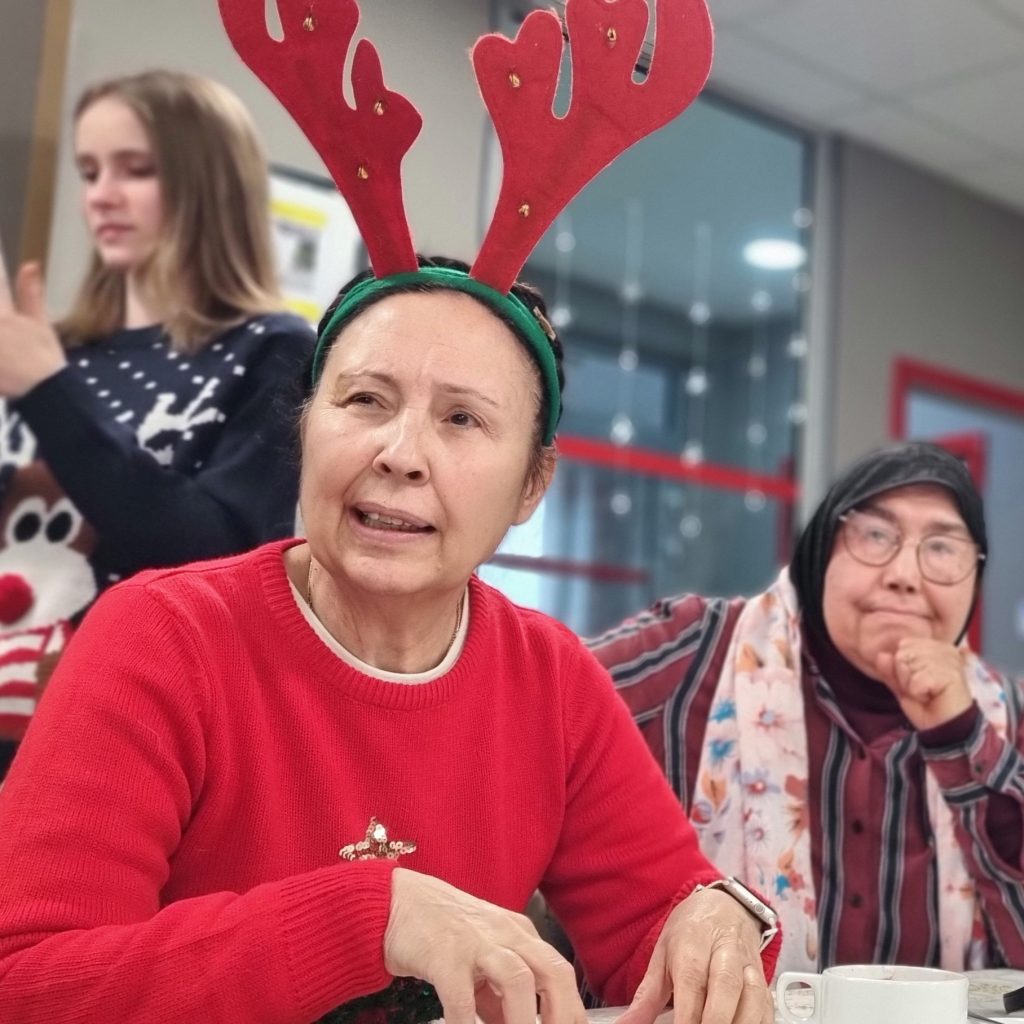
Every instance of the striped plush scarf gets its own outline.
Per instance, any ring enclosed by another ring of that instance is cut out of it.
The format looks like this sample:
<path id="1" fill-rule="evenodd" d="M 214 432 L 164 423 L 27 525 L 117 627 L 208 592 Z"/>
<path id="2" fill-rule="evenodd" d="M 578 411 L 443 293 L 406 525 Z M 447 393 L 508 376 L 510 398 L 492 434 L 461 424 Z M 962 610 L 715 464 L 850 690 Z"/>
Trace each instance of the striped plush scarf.
<path id="1" fill-rule="evenodd" d="M 702 811 L 693 815 L 704 853 L 724 872 L 734 874 L 765 893 L 781 917 L 785 939 L 777 970 L 816 970 L 818 966 L 818 925 L 807 811 L 808 759 L 801 679 L 801 634 L 796 595 L 786 568 L 766 593 L 748 601 L 737 622 L 711 707 L 693 801 Z M 939 891 L 947 896 L 939 901 L 942 967 L 957 970 L 984 966 L 986 952 L 974 926 L 979 909 L 974 886 L 962 859 L 954 833 L 954 819 L 930 771 L 927 775 L 928 812 L 935 837 Z M 966 655 L 966 672 L 974 696 L 988 720 L 1005 737 L 1007 721 L 1001 688 L 974 654 Z"/>

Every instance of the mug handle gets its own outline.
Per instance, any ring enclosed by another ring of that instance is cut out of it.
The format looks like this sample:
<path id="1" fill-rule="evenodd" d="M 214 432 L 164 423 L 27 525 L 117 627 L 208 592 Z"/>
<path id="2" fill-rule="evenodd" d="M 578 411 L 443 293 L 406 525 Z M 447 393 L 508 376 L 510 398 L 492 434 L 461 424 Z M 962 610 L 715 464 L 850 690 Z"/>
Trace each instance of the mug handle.
<path id="1" fill-rule="evenodd" d="M 776 1014 L 788 1024 L 820 1024 L 821 1018 L 821 986 L 822 978 L 820 974 L 800 972 L 784 972 L 778 978 L 775 985 Z M 807 1016 L 798 1016 L 791 1011 L 786 1002 L 786 992 L 794 984 L 804 984 L 810 987 L 814 994 L 814 1005 L 811 1014 Z"/>

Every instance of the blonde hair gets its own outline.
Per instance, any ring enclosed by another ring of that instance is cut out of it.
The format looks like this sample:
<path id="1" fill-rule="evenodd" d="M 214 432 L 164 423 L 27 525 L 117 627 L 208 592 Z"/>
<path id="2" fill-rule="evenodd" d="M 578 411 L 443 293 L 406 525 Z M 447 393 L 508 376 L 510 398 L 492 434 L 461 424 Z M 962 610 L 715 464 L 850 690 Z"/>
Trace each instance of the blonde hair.
<path id="1" fill-rule="evenodd" d="M 85 90 L 75 107 L 75 122 L 96 101 L 110 97 L 125 103 L 142 122 L 152 147 L 162 196 L 163 220 L 161 239 L 144 269 L 147 294 L 165 314 L 163 324 L 175 349 L 193 354 L 220 332 L 254 315 L 282 308 L 270 241 L 269 194 L 266 157 L 248 111 L 231 91 L 212 80 L 180 72 L 154 71 L 102 81 Z M 92 342 L 124 326 L 125 285 L 123 272 L 105 267 L 96 253 L 68 316 L 57 326 L 68 347 Z"/>

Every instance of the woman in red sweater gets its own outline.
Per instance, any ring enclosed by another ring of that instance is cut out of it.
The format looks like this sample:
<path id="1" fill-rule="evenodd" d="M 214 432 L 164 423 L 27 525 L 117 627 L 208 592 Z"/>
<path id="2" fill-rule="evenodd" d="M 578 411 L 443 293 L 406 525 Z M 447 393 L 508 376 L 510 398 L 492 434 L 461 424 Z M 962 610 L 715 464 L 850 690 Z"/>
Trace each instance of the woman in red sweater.
<path id="1" fill-rule="evenodd" d="M 449 264 L 395 277 L 356 279 L 326 316 L 302 419 L 301 510 L 309 539 L 271 543 L 246 556 L 139 575 L 100 598 L 62 660 L 0 798 L 0 1018 L 7 1022 L 211 1021 L 304 1024 L 321 1019 L 419 1021 L 442 1015 L 453 1024 L 471 1024 L 474 1016 L 533 1024 L 538 1003 L 545 1024 L 584 1019 L 571 968 L 520 913 L 540 887 L 574 943 L 591 987 L 612 1004 L 633 1001 L 626 1024 L 648 1024 L 672 998 L 678 1023 L 766 1024 L 772 1018 L 765 984 L 780 940 L 742 903 L 743 891 L 724 888 L 605 673 L 569 630 L 538 613 L 515 606 L 473 575 L 511 526 L 531 516 L 553 475 L 561 387 L 560 348 L 536 294 L 520 286 L 503 296 Z"/>

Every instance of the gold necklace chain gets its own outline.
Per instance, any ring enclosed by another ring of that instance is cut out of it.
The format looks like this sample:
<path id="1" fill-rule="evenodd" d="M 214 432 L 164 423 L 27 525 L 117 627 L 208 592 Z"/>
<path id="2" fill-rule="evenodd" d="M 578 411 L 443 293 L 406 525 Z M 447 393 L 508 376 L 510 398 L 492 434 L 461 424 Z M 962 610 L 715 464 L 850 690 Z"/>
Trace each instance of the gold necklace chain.
<path id="1" fill-rule="evenodd" d="M 443 661 L 451 651 L 454 646 L 460 629 L 465 598 L 463 594 L 458 603 L 455 626 L 441 659 Z M 312 592 L 312 580 L 314 561 L 310 558 L 306 582 L 306 600 L 312 614 L 318 621 L 322 622 L 313 605 Z"/>

